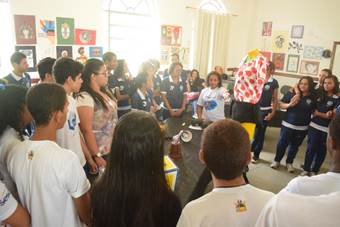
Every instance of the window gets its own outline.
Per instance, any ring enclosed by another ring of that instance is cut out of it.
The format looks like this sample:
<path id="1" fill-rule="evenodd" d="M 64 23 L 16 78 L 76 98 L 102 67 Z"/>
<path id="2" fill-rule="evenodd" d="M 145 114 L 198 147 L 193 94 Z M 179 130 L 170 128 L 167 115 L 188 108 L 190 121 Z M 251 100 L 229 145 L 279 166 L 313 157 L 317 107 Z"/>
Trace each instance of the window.
<path id="1" fill-rule="evenodd" d="M 214 11 L 222 13 L 226 13 L 226 9 L 223 3 L 219 0 L 203 0 L 200 4 L 199 8 L 205 10 L 210 11 Z"/>
<path id="2" fill-rule="evenodd" d="M 160 26 L 158 12 L 158 6 L 155 0 L 111 0 L 108 4 L 107 11 L 109 20 L 108 25 L 109 49 L 118 55 L 118 59 L 124 59 L 127 61 L 130 71 L 135 77 L 142 62 L 150 58 L 158 58 L 160 49 Z"/>

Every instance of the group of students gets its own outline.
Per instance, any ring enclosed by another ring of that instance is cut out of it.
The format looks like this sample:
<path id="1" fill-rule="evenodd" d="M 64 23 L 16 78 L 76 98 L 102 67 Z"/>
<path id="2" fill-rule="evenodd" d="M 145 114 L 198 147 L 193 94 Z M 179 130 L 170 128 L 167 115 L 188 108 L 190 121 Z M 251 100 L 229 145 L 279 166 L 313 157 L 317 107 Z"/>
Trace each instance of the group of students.
<path id="1" fill-rule="evenodd" d="M 309 77 L 303 77 L 297 87 L 288 92 L 280 103 L 280 107 L 288 110 L 282 126 L 279 144 L 283 150 L 287 135 L 291 136 L 287 146 L 293 146 L 297 144 L 293 139 L 300 138 L 299 131 L 307 121 L 306 115 L 300 115 L 302 110 L 322 119 L 311 121 L 327 129 L 330 122 L 328 145 L 332 161 L 330 173 L 318 175 L 309 179 L 301 178 L 292 181 L 284 191 L 273 198 L 273 194 L 256 188 L 246 183 L 242 173 L 251 160 L 249 136 L 238 122 L 224 118 L 224 102 L 229 96 L 228 90 L 222 86 L 222 74 L 214 71 L 208 75 L 206 85 L 196 70 L 191 71 L 189 76 L 183 74 L 182 65 L 175 61 L 162 79 L 156 73 L 157 63 L 150 61 L 144 63 L 138 76 L 133 80 L 124 61 L 118 60 L 113 52 L 104 53 L 103 60 L 89 59 L 84 65 L 69 58 L 45 58 L 38 63 L 38 71 L 42 82 L 32 87 L 29 75 L 25 73 L 28 66 L 26 56 L 16 51 L 11 58 L 14 71 L 4 78 L 5 85 L 0 87 L 0 202 L 0 222 L 14 226 L 117 226 L 227 226 L 254 226 L 257 220 L 257 226 L 281 226 L 284 219 L 277 220 L 279 209 L 272 209 L 280 198 L 290 192 L 305 195 L 304 186 L 314 182 L 319 187 L 306 189 L 314 192 L 313 196 L 326 194 L 322 197 L 300 198 L 316 205 L 325 201 L 339 200 L 338 194 L 328 194 L 340 190 L 339 184 L 334 179 L 339 178 L 340 148 L 340 117 L 335 115 L 334 107 L 338 105 L 336 95 L 337 77 L 327 76 L 321 80 L 320 89 L 313 91 Z M 187 91 L 197 93 L 190 100 L 197 103 L 197 118 L 214 122 L 203 132 L 200 158 L 206 165 L 212 176 L 214 190 L 203 197 L 191 202 L 182 210 L 179 199 L 170 189 L 165 180 L 163 158 L 164 133 L 155 118 L 180 117 L 184 113 L 187 103 Z M 277 104 L 271 105 L 277 94 L 278 83 L 272 78 L 267 81 L 261 101 L 264 123 L 272 118 Z M 311 162 L 304 165 L 306 169 L 316 165 L 323 156 L 323 149 L 309 150 Z M 324 138 L 322 133 L 310 132 L 319 147 Z M 86 176 L 102 173 L 92 186 Z M 269 65 L 267 74 L 273 74 L 274 67 Z M 329 226 L 338 226 L 337 220 L 332 220 Z M 280 215 L 286 215 L 283 207 Z M 145 111 L 130 111 L 137 108 Z M 290 125 L 301 126 L 294 129 Z M 329 182 L 324 187 L 322 181 Z M 317 130 L 323 129 L 310 125 Z M 267 207 L 260 213 L 269 200 Z M 299 220 L 297 215 L 292 221 Z M 162 114 L 157 116 L 159 109 Z"/>

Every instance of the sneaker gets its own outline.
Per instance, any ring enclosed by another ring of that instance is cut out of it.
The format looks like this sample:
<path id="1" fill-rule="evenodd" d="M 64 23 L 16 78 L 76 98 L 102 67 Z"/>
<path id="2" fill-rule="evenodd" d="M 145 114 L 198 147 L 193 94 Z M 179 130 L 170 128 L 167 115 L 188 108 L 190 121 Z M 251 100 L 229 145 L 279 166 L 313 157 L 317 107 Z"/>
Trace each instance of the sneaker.
<path id="1" fill-rule="evenodd" d="M 191 117 L 194 119 L 198 119 L 198 115 L 196 114 L 195 114 Z"/>
<path id="2" fill-rule="evenodd" d="M 306 171 L 304 171 L 300 173 L 300 176 L 309 176 L 310 174 L 310 172 Z"/>
<path id="3" fill-rule="evenodd" d="M 287 170 L 289 173 L 293 173 L 295 170 L 292 164 L 286 164 Z"/>
<path id="4" fill-rule="evenodd" d="M 252 157 L 251 163 L 252 162 L 254 164 L 256 164 L 258 162 L 259 158 L 255 157 Z"/>
<path id="5" fill-rule="evenodd" d="M 275 169 L 279 168 L 280 164 L 281 163 L 275 161 L 269 166 L 273 169 Z"/>

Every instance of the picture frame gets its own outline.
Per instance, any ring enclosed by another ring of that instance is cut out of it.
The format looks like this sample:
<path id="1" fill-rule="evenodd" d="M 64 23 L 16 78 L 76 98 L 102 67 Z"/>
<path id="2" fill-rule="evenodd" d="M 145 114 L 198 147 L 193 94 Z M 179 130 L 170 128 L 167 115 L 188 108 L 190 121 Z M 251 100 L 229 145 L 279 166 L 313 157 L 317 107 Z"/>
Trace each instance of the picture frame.
<path id="1" fill-rule="evenodd" d="M 275 69 L 279 71 L 283 71 L 284 69 L 285 58 L 285 54 L 283 53 L 273 53 L 272 56 L 272 62 L 274 63 L 275 67 Z"/>
<path id="2" fill-rule="evenodd" d="M 272 22 L 263 22 L 262 32 L 262 36 L 271 36 L 272 34 Z"/>
<path id="3" fill-rule="evenodd" d="M 89 57 L 92 58 L 101 58 L 103 55 L 103 47 L 99 46 L 93 46 L 89 47 Z"/>
<path id="4" fill-rule="evenodd" d="M 291 31 L 291 38 L 298 39 L 302 39 L 304 34 L 304 25 L 293 25 Z"/>
<path id="5" fill-rule="evenodd" d="M 318 74 L 320 62 L 314 61 L 305 60 L 301 60 L 300 69 L 300 73 L 303 74 L 307 75 L 316 76 Z"/>
<path id="6" fill-rule="evenodd" d="M 14 15 L 15 32 L 16 38 L 16 44 L 36 44 L 37 42 L 36 31 L 35 16 L 31 15 Z"/>
<path id="7" fill-rule="evenodd" d="M 286 71 L 289 72 L 296 73 L 298 72 L 300 57 L 299 55 L 289 54 L 287 60 Z"/>
<path id="8" fill-rule="evenodd" d="M 56 52 L 57 58 L 64 57 L 68 57 L 72 58 L 73 56 L 73 50 L 72 46 L 56 46 Z"/>
<path id="9" fill-rule="evenodd" d="M 29 64 L 28 72 L 33 72 L 37 71 L 36 66 L 37 62 L 36 57 L 36 47 L 34 46 L 15 46 L 15 51 L 21 52 L 22 53 L 26 55 L 28 64 Z"/>

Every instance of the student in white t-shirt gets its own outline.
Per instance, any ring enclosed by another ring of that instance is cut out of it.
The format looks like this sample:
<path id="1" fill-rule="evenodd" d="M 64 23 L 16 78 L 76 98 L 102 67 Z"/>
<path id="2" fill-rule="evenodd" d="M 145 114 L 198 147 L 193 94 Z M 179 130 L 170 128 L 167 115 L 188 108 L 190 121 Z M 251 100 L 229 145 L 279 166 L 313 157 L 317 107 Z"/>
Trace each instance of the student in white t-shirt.
<path id="1" fill-rule="evenodd" d="M 339 214 L 340 206 L 340 192 L 316 196 L 305 196 L 292 193 L 284 189 L 276 195 L 270 200 L 262 211 L 256 223 L 255 227 L 340 227 L 340 222 Z"/>
<path id="2" fill-rule="evenodd" d="M 12 179 L 7 169 L 6 158 L 12 146 L 23 141 L 25 136 L 24 135 L 25 126 L 29 124 L 32 120 L 32 117 L 26 106 L 26 102 L 25 99 L 27 91 L 26 87 L 14 85 L 8 85 L 0 90 L 0 180 L 5 184 L 7 188 L 12 194 L 17 199 L 17 193 L 15 184 Z"/>
<path id="3" fill-rule="evenodd" d="M 19 227 L 29 227 L 30 225 L 30 219 L 29 215 L 25 209 L 21 207 L 12 195 L 7 189 L 5 185 L 0 181 L 0 226 L 7 225 L 9 225 Z"/>
<path id="4" fill-rule="evenodd" d="M 222 81 L 221 77 L 218 73 L 213 71 L 207 77 L 207 87 L 202 90 L 198 99 L 197 107 L 197 111 L 198 119 L 203 119 L 203 118 L 207 121 L 215 121 L 220 120 L 225 118 L 224 110 L 225 100 L 229 95 L 226 89 L 222 85 Z"/>
<path id="5" fill-rule="evenodd" d="M 340 115 L 338 114 L 331 122 L 329 126 L 329 130 L 327 142 L 327 145 L 331 161 L 330 166 L 329 172 L 310 177 L 306 176 L 294 178 L 292 181 L 290 181 L 286 187 L 286 190 L 296 194 L 307 195 L 317 195 L 326 194 L 334 192 L 340 192 Z"/>
<path id="6" fill-rule="evenodd" d="M 90 201 L 89 194 L 90 184 L 80 163 L 78 158 L 73 151 L 64 149 L 57 145 L 56 140 L 57 130 L 64 126 L 67 117 L 68 109 L 67 96 L 63 87 L 59 85 L 50 83 L 41 83 L 31 88 L 27 95 L 27 106 L 32 115 L 36 125 L 36 130 L 31 141 L 27 140 L 14 146 L 8 154 L 7 163 L 8 170 L 16 184 L 20 200 L 25 208 L 31 213 L 32 226 L 39 227 L 55 226 L 66 227 L 82 227 L 83 223 L 90 224 Z"/>
<path id="7" fill-rule="evenodd" d="M 70 150 L 74 152 L 78 157 L 82 166 L 84 167 L 87 161 L 93 172 L 97 172 L 97 166 L 92 157 L 86 145 L 80 132 L 79 125 L 80 122 L 75 99 L 72 96 L 73 93 L 78 93 L 83 81 L 81 75 L 83 68 L 82 64 L 68 57 L 58 58 L 53 67 L 53 74 L 57 83 L 63 86 L 67 94 L 68 104 L 69 102 L 68 108 L 67 119 L 63 128 L 57 130 L 57 144 L 62 147 Z"/>
<path id="8" fill-rule="evenodd" d="M 238 122 L 227 119 L 215 121 L 204 130 L 202 138 L 202 149 L 199 154 L 200 159 L 205 162 L 212 175 L 214 188 L 213 191 L 187 204 L 183 210 L 179 221 L 176 227 L 195 227 L 200 226 L 219 227 L 223 226 L 244 227 L 253 227 L 261 211 L 265 205 L 274 195 L 273 193 L 258 189 L 246 183 L 242 175 L 245 166 L 249 164 L 251 158 L 249 137 L 246 131 Z"/>

